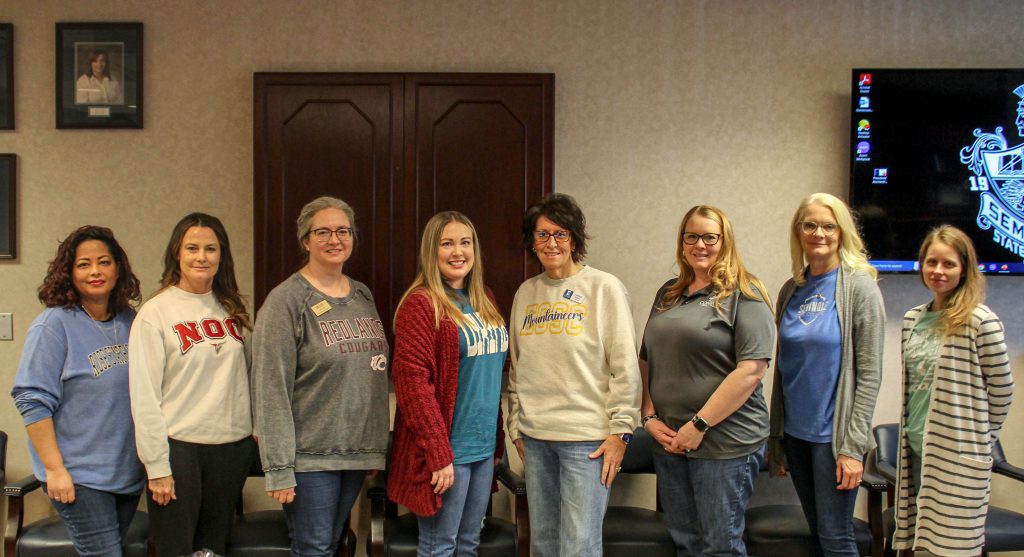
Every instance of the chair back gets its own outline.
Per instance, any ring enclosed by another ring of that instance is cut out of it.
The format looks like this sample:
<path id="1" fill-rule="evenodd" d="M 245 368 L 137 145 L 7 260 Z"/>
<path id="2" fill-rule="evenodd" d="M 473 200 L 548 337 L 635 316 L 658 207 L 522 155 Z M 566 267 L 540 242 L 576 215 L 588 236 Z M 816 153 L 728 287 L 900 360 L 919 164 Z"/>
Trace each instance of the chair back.
<path id="1" fill-rule="evenodd" d="M 6 468 L 6 452 L 8 437 L 5 431 L 0 430 L 0 485 L 4 484 Z"/>
<path id="2" fill-rule="evenodd" d="M 875 454 L 875 462 L 877 473 L 894 485 L 897 479 L 899 460 L 899 424 L 891 423 L 878 425 L 873 428 L 873 435 L 877 448 Z"/>
<path id="3" fill-rule="evenodd" d="M 993 459 L 993 468 L 997 467 L 1001 464 L 1006 463 L 1007 461 L 1005 454 L 1001 445 L 1001 441 L 997 438 L 993 446 L 991 455 Z"/>

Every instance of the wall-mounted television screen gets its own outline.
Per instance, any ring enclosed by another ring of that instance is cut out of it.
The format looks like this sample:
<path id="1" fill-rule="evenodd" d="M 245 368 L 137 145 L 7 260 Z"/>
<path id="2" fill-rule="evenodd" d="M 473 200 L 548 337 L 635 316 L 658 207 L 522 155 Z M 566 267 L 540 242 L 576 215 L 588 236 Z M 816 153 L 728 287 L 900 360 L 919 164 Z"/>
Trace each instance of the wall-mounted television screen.
<path id="1" fill-rule="evenodd" d="M 951 224 L 967 232 L 975 244 L 983 273 L 1024 274 L 1024 69 L 865 69 L 852 70 L 851 143 L 851 207 L 858 213 L 872 263 L 879 271 L 917 272 L 917 249 L 928 231 L 939 224 Z"/>

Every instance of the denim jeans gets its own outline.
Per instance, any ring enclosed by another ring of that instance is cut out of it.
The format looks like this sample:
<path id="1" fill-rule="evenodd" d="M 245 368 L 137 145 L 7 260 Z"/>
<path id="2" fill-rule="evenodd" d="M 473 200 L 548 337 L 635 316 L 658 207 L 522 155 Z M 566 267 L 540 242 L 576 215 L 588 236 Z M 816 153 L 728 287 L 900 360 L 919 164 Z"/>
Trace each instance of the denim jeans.
<path id="1" fill-rule="evenodd" d="M 788 469 L 799 498 L 812 535 L 816 539 L 815 552 L 817 556 L 858 557 L 853 528 L 853 515 L 858 489 L 842 490 L 836 489 L 836 461 L 832 451 L 832 443 L 813 443 L 785 435 L 784 447 Z"/>
<path id="2" fill-rule="evenodd" d="M 582 557 L 602 555 L 602 539 L 603 521 L 609 498 L 609 490 L 601 484 L 603 458 L 591 459 L 587 456 L 600 447 L 604 440 L 574 442 L 537 440 L 524 435 L 525 463 L 525 476 L 529 506 L 532 557 Z"/>
<path id="3" fill-rule="evenodd" d="M 445 556 L 457 555 L 465 557 L 476 556 L 479 544 L 483 520 L 491 494 L 491 490 L 494 468 L 494 461 L 491 457 L 477 462 L 454 465 L 454 483 L 442 496 L 442 507 L 434 516 L 418 516 L 419 537 L 417 552 L 418 557 Z"/>
<path id="4" fill-rule="evenodd" d="M 300 472 L 295 473 L 296 482 L 295 497 L 292 503 L 283 505 L 291 539 L 291 555 L 299 557 L 325 557 L 335 555 L 341 537 L 352 507 L 361 490 L 366 474 L 363 470 Z"/>
<path id="5" fill-rule="evenodd" d="M 654 461 L 658 482 L 658 489 L 666 523 L 677 549 L 677 555 L 714 557 L 746 556 L 746 548 L 743 540 L 744 514 L 753 490 L 753 479 L 757 469 L 757 453 L 729 459 L 702 459 L 666 453 L 661 447 L 654 447 Z"/>
<path id="6" fill-rule="evenodd" d="M 70 538 L 78 554 L 87 556 L 92 555 L 117 557 L 122 555 L 122 547 L 126 533 L 137 508 L 141 493 L 127 494 L 118 494 L 89 488 L 75 484 L 75 503 L 66 504 L 51 500 L 52 504 L 66 527 Z M 46 492 L 46 483 L 42 487 Z"/>

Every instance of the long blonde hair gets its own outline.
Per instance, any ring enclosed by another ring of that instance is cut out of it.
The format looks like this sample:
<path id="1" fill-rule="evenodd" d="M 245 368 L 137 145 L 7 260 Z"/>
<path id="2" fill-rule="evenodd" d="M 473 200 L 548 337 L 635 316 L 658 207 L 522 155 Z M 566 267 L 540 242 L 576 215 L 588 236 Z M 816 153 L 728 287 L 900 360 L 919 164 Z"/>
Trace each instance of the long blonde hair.
<path id="1" fill-rule="evenodd" d="M 800 239 L 800 225 L 810 205 L 820 205 L 830 209 L 839 228 L 840 236 L 838 250 L 840 265 L 848 271 L 863 270 L 877 281 L 877 271 L 870 265 L 864 243 L 859 233 L 857 224 L 849 208 L 842 200 L 828 193 L 814 193 L 802 200 L 795 213 L 791 222 L 790 231 L 791 270 L 794 281 L 801 285 L 806 282 L 805 271 L 808 265 Z"/>
<path id="2" fill-rule="evenodd" d="M 974 309 L 985 301 L 985 280 L 978 268 L 976 252 L 971 240 L 963 231 L 950 225 L 942 225 L 931 230 L 922 243 L 919 253 L 920 278 L 926 286 L 924 265 L 928 250 L 933 243 L 938 242 L 949 246 L 958 254 L 962 268 L 961 280 L 947 300 L 945 308 L 932 308 L 937 311 L 941 309 L 940 320 L 945 334 L 951 334 L 969 323 Z"/>
<path id="3" fill-rule="evenodd" d="M 474 253 L 474 263 L 466 278 L 469 302 L 486 324 L 493 326 L 504 326 L 504 320 L 497 308 L 488 296 L 483 281 L 483 260 L 476 230 L 470 220 L 458 211 L 445 211 L 435 214 L 426 224 L 421 241 L 417 275 L 398 303 L 396 311 L 396 316 L 407 299 L 413 292 L 421 289 L 430 300 L 434 309 L 435 327 L 439 328 L 442 318 L 447 317 L 460 326 L 467 324 L 467 318 L 463 313 L 452 301 L 449 293 L 451 289 L 446 285 L 438 267 L 438 251 L 443 230 L 448 223 L 457 222 L 465 225 L 471 230 Z"/>
<path id="4" fill-rule="evenodd" d="M 695 281 L 696 277 L 694 270 L 685 259 L 685 244 L 683 240 L 686 225 L 693 216 L 698 215 L 711 220 L 719 224 L 722 232 L 719 242 L 721 246 L 717 260 L 708 272 L 709 278 L 717 294 L 714 302 L 716 310 L 721 311 L 721 300 L 729 297 L 736 289 L 749 298 L 763 301 L 771 308 L 771 300 L 763 283 L 745 268 L 736 247 L 734 232 L 730 222 L 722 210 L 714 206 L 698 205 L 690 209 L 684 216 L 679 226 L 677 237 L 676 261 L 680 271 L 677 279 L 667 290 L 658 309 L 663 311 L 674 307 L 687 287 Z"/>

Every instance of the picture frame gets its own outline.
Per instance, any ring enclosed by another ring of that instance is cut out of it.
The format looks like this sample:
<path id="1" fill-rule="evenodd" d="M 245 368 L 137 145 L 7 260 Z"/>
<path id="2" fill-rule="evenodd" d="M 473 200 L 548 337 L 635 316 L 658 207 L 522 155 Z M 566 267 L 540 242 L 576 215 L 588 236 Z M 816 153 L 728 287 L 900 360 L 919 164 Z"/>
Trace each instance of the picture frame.
<path id="1" fill-rule="evenodd" d="M 14 82 L 13 59 L 13 25 L 9 23 L 0 23 L 0 130 L 15 130 L 14 109 Z"/>
<path id="2" fill-rule="evenodd" d="M 99 23 L 64 23 L 56 23 L 56 129 L 143 129 L 143 24 L 139 22 Z"/>
<path id="3" fill-rule="evenodd" d="M 0 154 L 0 259 L 12 259 L 16 258 L 17 234 L 17 205 L 16 184 L 17 170 L 16 166 L 17 158 L 15 154 Z"/>

